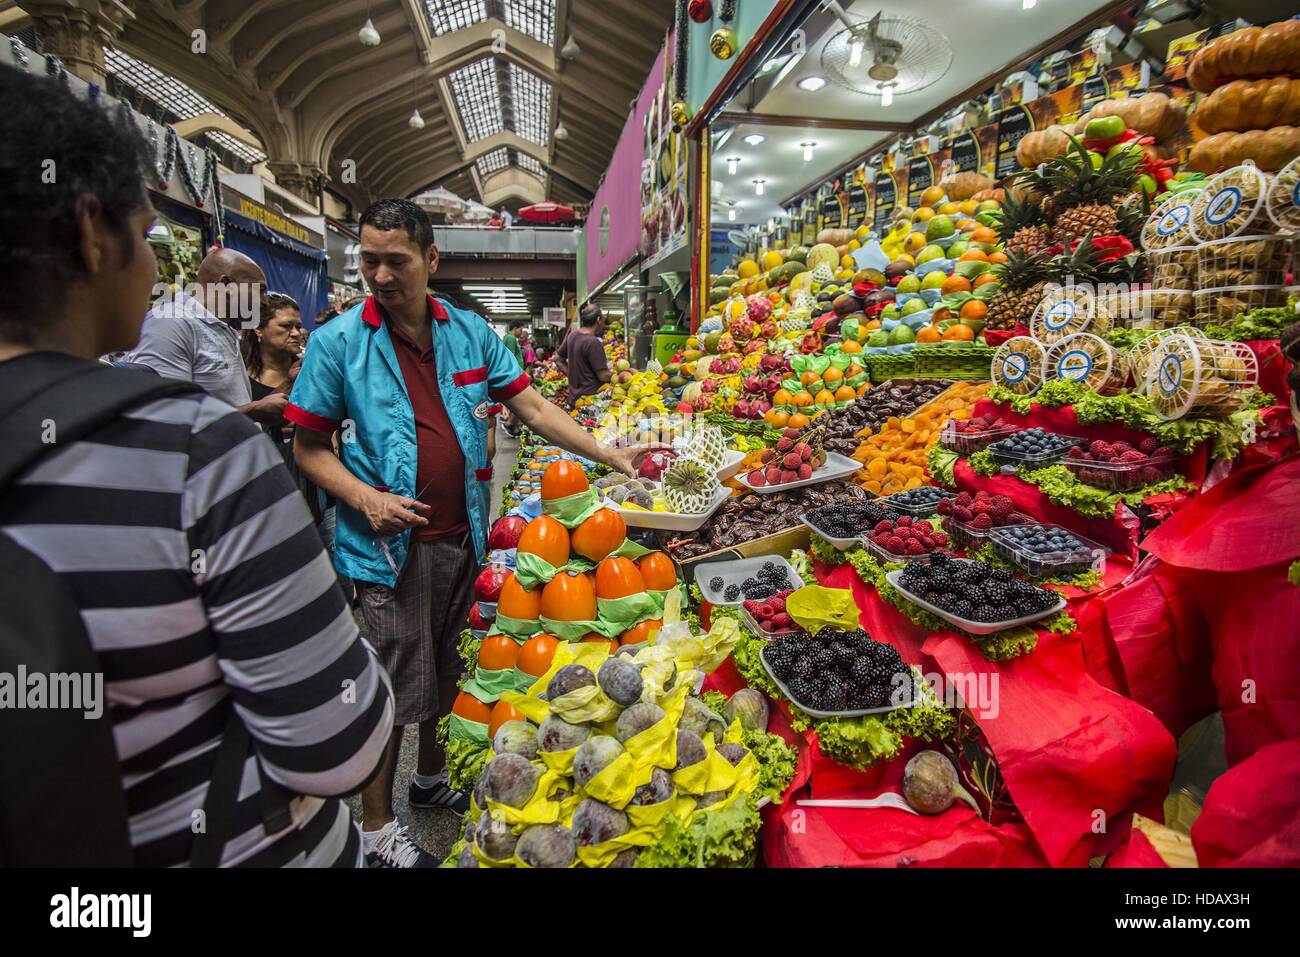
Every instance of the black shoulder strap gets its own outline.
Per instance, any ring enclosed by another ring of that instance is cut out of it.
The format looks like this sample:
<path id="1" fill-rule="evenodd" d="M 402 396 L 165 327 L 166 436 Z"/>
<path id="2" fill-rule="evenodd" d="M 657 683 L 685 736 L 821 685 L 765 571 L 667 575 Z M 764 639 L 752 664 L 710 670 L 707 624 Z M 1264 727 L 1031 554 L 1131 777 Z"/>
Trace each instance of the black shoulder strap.
<path id="1" fill-rule="evenodd" d="M 86 436 L 113 421 L 120 413 L 154 399 L 202 391 L 195 384 L 162 378 L 149 372 L 116 368 L 56 352 L 34 352 L 0 363 L 0 491 L 8 487 L 15 478 L 45 454 Z"/>

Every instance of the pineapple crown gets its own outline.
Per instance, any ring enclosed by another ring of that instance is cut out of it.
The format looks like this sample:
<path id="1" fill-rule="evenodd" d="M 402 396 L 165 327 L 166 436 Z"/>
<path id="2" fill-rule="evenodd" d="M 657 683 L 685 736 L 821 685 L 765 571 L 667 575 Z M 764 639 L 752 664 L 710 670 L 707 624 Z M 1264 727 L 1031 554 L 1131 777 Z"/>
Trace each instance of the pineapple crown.
<path id="1" fill-rule="evenodd" d="M 1078 138 L 1072 136 L 1066 154 L 1045 163 L 1040 169 L 1026 171 L 1017 179 L 1035 190 L 1050 195 L 1055 206 L 1068 208 L 1093 203 L 1105 204 L 1116 197 L 1137 189 L 1137 171 L 1144 155 L 1138 150 L 1120 150 L 1104 157 L 1094 166 L 1093 155 Z"/>
<path id="2" fill-rule="evenodd" d="M 1099 244 L 1089 232 L 1071 251 L 1063 250 L 1047 260 L 1045 266 L 1046 274 L 1054 281 L 1060 282 L 1071 276 L 1076 283 L 1132 283 L 1138 281 L 1144 270 L 1144 260 L 1142 254 L 1133 252 L 1117 257 L 1109 254 L 1108 245 Z"/>
<path id="3" fill-rule="evenodd" d="M 1011 290 L 1025 290 L 1047 277 L 1049 256 L 1043 252 L 1031 254 L 1018 250 L 1010 250 L 1006 253 L 1007 261 L 994 267 L 994 271 L 1001 287 Z"/>
<path id="4" fill-rule="evenodd" d="M 1046 225 L 1046 218 L 1040 206 L 1035 203 L 1018 200 L 1012 191 L 1008 190 L 1003 201 L 1001 208 L 996 214 L 997 222 L 995 230 L 1003 242 L 1009 241 L 1020 229 Z"/>

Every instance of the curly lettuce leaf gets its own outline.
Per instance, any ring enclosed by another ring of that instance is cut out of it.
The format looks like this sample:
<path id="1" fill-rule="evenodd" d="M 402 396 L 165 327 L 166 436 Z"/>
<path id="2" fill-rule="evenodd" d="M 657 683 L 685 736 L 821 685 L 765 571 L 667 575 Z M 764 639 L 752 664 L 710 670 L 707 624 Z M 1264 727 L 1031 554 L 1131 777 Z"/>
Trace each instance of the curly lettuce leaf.
<path id="1" fill-rule="evenodd" d="M 955 486 L 954 472 L 955 466 L 960 456 L 937 442 L 930 447 L 927 453 L 927 472 L 940 485 L 951 488 Z"/>
<path id="2" fill-rule="evenodd" d="M 477 666 L 478 657 L 481 645 L 481 640 L 474 637 L 472 631 L 467 628 L 461 631 L 456 652 L 463 662 L 465 670 L 472 675 Z"/>
<path id="3" fill-rule="evenodd" d="M 1066 466 L 1058 464 L 1033 471 L 1021 466 L 1017 471 L 1018 476 L 1023 480 L 1038 487 L 1054 504 L 1065 506 L 1086 517 L 1109 518 L 1114 517 L 1116 506 L 1121 502 L 1134 506 L 1154 495 L 1176 492 L 1195 488 L 1195 484 L 1180 476 L 1175 476 L 1167 480 L 1126 491 L 1111 491 L 1083 483 Z"/>
<path id="4" fill-rule="evenodd" d="M 668 817 L 658 842 L 644 849 L 637 857 L 635 867 L 642 868 L 741 868 L 754 866 L 756 860 L 757 836 L 762 820 L 750 799 L 738 799 L 720 810 L 697 813 L 686 822 L 674 816 Z"/>
<path id="5" fill-rule="evenodd" d="M 1025 626 L 1004 631 L 988 637 L 981 644 L 981 651 L 986 659 L 992 661 L 1000 661 L 1012 659 L 1030 653 L 1036 648 L 1038 637 L 1033 628 Z"/>
<path id="6" fill-rule="evenodd" d="M 438 741 L 444 745 L 449 787 L 467 792 L 473 790 L 486 759 L 488 748 L 475 742 L 450 737 L 449 732 L 450 716 L 442 716 L 436 727 L 436 736 Z"/>
<path id="7" fill-rule="evenodd" d="M 719 715 L 723 715 L 727 700 L 727 696 L 718 691 L 711 690 L 702 692 L 700 697 L 704 704 L 712 711 Z"/>
<path id="8" fill-rule="evenodd" d="M 1288 581 L 1297 587 L 1300 587 L 1300 560 L 1291 564 L 1288 569 Z"/>
<path id="9" fill-rule="evenodd" d="M 795 775 L 797 751 L 788 746 L 780 736 L 766 731 L 746 730 L 742 732 L 742 743 L 754 756 L 759 766 L 759 777 L 755 795 L 760 797 L 765 796 L 778 803 Z"/>
<path id="10" fill-rule="evenodd" d="M 993 458 L 991 451 L 987 448 L 972 454 L 968 459 L 968 463 L 973 471 L 979 476 L 990 477 L 998 473 L 1001 467 Z"/>
<path id="11" fill-rule="evenodd" d="M 837 763 L 863 771 L 879 762 L 892 759 L 902 748 L 902 737 L 891 730 L 881 718 L 876 716 L 829 719 L 816 722 L 815 728 L 821 753 Z"/>

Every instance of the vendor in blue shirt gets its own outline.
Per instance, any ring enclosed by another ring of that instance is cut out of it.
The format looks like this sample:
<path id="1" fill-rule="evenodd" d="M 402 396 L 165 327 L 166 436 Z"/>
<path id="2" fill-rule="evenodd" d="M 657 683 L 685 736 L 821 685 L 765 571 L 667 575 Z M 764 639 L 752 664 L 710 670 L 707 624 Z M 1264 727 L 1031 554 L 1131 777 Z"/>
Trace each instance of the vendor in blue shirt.
<path id="1" fill-rule="evenodd" d="M 409 794 L 411 807 L 444 807 L 461 813 L 468 808 L 468 797 L 446 785 L 445 756 L 435 740 L 436 723 L 452 709 L 462 665 L 455 649 L 472 599 L 471 585 L 484 552 L 492 476 L 487 440 L 490 405 L 500 402 L 541 437 L 578 455 L 632 475 L 643 448 L 606 449 L 559 408 L 539 396 L 511 352 L 483 318 L 427 294 L 428 282 L 440 262 L 426 212 L 405 199 L 383 199 L 368 207 L 360 218 L 361 271 L 373 295 L 314 333 L 284 415 L 296 424 L 295 457 L 304 474 L 339 502 L 334 555 L 338 573 L 356 580 L 368 634 L 392 678 L 397 708 L 396 726 L 383 769 L 363 794 L 363 835 L 371 864 L 402 867 L 431 865 L 433 859 L 408 838 L 394 818 L 392 795 L 402 724 L 419 724 L 419 757 Z M 339 455 L 334 454 L 332 436 L 339 434 Z"/>

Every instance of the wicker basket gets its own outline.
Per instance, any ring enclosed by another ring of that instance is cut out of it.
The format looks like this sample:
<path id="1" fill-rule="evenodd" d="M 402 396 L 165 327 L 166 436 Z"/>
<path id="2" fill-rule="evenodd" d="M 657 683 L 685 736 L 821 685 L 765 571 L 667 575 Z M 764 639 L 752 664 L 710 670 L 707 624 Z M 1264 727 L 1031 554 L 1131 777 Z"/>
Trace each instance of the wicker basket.
<path id="1" fill-rule="evenodd" d="M 913 352 L 901 355 L 874 355 L 865 357 L 868 365 L 871 382 L 878 384 L 900 376 L 911 376 L 916 374 L 916 361 Z"/>
<path id="2" fill-rule="evenodd" d="M 916 347 L 913 352 L 917 376 L 971 381 L 988 380 L 991 361 L 995 348 L 983 345 L 973 345 L 969 347 L 949 347 L 933 345 Z"/>

